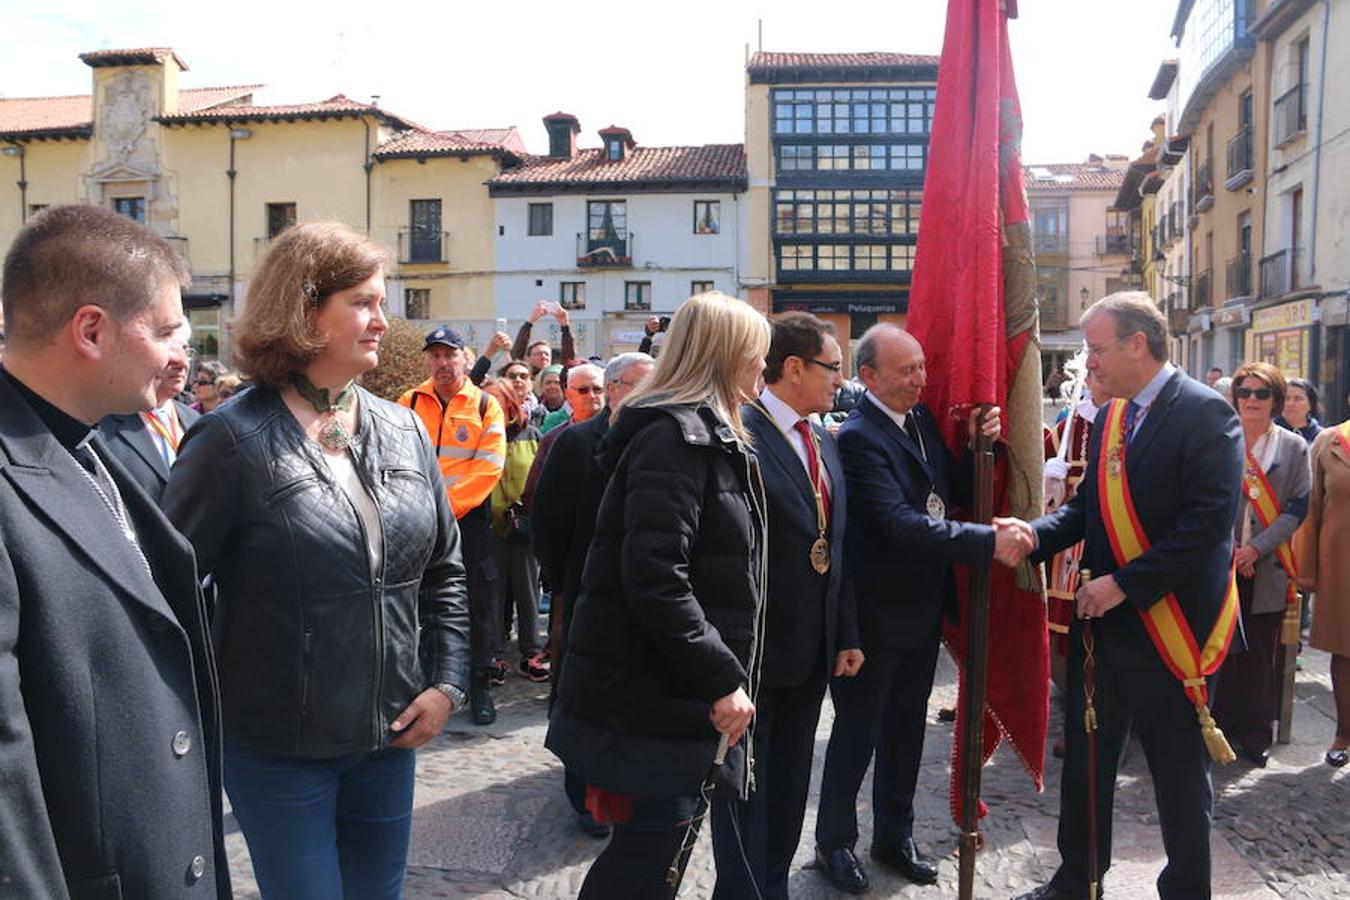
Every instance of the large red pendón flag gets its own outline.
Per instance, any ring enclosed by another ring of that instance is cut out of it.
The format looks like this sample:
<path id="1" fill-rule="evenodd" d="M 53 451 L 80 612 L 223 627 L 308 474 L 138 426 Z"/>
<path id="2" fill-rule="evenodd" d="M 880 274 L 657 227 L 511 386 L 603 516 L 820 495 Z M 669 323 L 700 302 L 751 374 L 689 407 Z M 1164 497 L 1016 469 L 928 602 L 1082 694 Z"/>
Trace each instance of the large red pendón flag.
<path id="1" fill-rule="evenodd" d="M 1043 511 L 1039 340 L 1028 212 L 1020 154 L 1021 114 L 1008 43 L 1008 17 L 1016 15 L 1014 0 L 949 0 L 907 326 L 924 347 L 929 374 L 924 403 L 932 410 L 948 446 L 960 457 L 967 440 L 966 419 L 973 406 L 990 403 L 1002 407 L 1006 450 L 997 455 L 993 508 L 996 514 L 1032 518 Z M 1040 790 L 1043 786 L 1044 749 L 1048 715 L 1048 648 L 1045 606 L 1039 574 L 1025 564 L 1016 571 L 994 563 L 991 572 L 990 633 L 982 763 L 1006 736 Z M 951 803 L 953 818 L 960 821 L 960 737 L 969 723 L 958 721 L 953 755 Z M 965 629 L 945 622 L 943 639 L 959 664 L 965 658 Z M 966 572 L 958 571 L 961 617 L 966 621 Z"/>

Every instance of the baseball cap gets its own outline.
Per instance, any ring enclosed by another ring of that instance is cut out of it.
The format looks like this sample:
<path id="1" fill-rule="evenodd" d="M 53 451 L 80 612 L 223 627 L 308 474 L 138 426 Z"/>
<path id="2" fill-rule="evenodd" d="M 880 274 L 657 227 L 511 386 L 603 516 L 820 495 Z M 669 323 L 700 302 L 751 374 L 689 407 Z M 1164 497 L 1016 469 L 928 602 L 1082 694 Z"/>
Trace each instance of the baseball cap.
<path id="1" fill-rule="evenodd" d="M 465 345 L 462 337 L 455 331 L 445 326 L 440 326 L 426 334 L 423 350 L 427 350 L 438 344 L 457 349 L 463 349 Z"/>

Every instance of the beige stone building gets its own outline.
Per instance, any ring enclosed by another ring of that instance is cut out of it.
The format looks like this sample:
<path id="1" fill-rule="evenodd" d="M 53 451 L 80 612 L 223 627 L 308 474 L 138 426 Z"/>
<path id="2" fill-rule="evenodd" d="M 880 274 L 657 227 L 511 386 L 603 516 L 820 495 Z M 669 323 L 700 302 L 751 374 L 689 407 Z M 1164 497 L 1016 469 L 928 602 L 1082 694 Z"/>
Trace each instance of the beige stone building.
<path id="1" fill-rule="evenodd" d="M 1138 258 L 1130 256 L 1132 217 L 1114 207 L 1130 161 L 1124 155 L 1091 156 L 1084 163 L 1060 164 L 1034 164 L 1026 166 L 1025 182 L 1029 203 L 1036 261 L 1041 322 L 1042 370 L 1047 376 L 1082 347 L 1083 335 L 1077 323 L 1083 309 L 1094 300 L 1139 281 L 1141 274 Z"/>
<path id="2" fill-rule="evenodd" d="M 248 275 L 270 240 L 295 221 L 338 220 L 370 236 L 389 251 L 392 262 L 388 275 L 391 311 L 420 319 L 452 319 L 485 337 L 493 323 L 493 211 L 484 182 L 520 160 L 526 151 L 515 128 L 435 131 L 375 105 L 338 95 L 312 104 L 260 105 L 253 98 L 261 86 L 187 87 L 185 62 L 170 47 L 89 52 L 79 57 L 91 70 L 91 93 L 79 96 L 0 99 L 0 247 L 7 246 L 29 215 L 49 205 L 83 202 L 106 205 L 150 226 L 171 241 L 189 262 L 194 279 L 185 296 L 198 350 L 204 357 L 229 356 L 227 323 L 245 297 Z"/>

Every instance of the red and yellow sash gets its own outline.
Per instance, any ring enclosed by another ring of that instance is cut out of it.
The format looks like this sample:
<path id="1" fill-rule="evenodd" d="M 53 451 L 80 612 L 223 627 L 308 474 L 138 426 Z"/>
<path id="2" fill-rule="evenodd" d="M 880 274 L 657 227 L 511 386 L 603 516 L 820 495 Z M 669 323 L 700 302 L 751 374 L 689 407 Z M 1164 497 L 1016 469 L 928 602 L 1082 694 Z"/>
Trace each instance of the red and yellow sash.
<path id="1" fill-rule="evenodd" d="M 1206 677 L 1217 671 L 1226 656 L 1239 616 L 1238 595 L 1232 572 L 1218 618 L 1202 648 L 1197 642 L 1174 593 L 1170 593 L 1139 614 L 1161 658 L 1179 681 L 1196 709 L 1205 743 L 1212 758 L 1221 763 L 1232 762 L 1235 757 L 1222 732 L 1215 724 L 1207 705 Z M 1104 525 L 1117 565 L 1121 567 L 1149 550 L 1151 545 L 1136 512 L 1127 479 L 1125 464 L 1126 440 L 1124 421 L 1127 403 L 1117 398 L 1108 404 L 1097 464 L 1098 498 Z"/>
<path id="2" fill-rule="evenodd" d="M 151 411 L 142 412 L 142 418 L 166 443 L 176 454 L 182 435 L 182 429 L 175 409 L 170 406 L 169 411 L 170 424 L 167 428 L 161 419 Z"/>
<path id="3" fill-rule="evenodd" d="M 1249 500 L 1259 522 L 1263 529 L 1268 528 L 1282 512 L 1268 478 L 1250 452 L 1246 455 L 1246 465 L 1244 485 Z M 1297 604 L 1295 581 L 1298 572 L 1291 541 L 1281 544 L 1277 551 L 1277 556 L 1289 578 L 1287 597 L 1289 606 Z"/>
<path id="4" fill-rule="evenodd" d="M 1263 528 L 1269 528 L 1282 511 L 1268 478 L 1249 450 L 1246 456 L 1244 489 L 1259 522 Z M 1286 593 L 1286 609 L 1282 626 L 1281 642 L 1287 645 L 1298 644 L 1301 616 L 1300 601 L 1296 586 L 1297 564 L 1291 540 L 1280 545 L 1275 552 L 1288 577 Z"/>
<path id="5" fill-rule="evenodd" d="M 1336 433 L 1344 452 L 1350 458 L 1350 419 L 1336 426 Z"/>

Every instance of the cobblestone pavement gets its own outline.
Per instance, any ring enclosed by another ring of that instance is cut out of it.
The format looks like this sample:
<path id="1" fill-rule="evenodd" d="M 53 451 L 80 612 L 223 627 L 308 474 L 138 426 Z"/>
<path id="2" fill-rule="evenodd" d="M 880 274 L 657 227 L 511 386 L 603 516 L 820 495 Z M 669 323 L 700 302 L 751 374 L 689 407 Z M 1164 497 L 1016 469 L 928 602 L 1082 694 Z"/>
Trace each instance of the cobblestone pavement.
<path id="1" fill-rule="evenodd" d="M 589 864 L 603 845 L 578 832 L 562 792 L 560 766 L 543 747 L 546 688 L 514 677 L 495 693 L 500 714 L 496 724 L 482 729 L 457 716 L 444 734 L 421 751 L 418 764 L 415 822 L 405 895 L 410 898 L 574 898 Z M 1321 760 L 1335 728 L 1327 655 L 1306 650 L 1298 679 L 1293 744 L 1276 747 L 1266 770 L 1239 763 L 1215 770 L 1214 896 L 1230 899 L 1350 897 L 1350 767 L 1334 771 Z M 1004 747 L 985 769 L 983 797 L 992 809 L 984 824 L 986 848 L 977 862 L 976 897 L 1009 898 L 1048 878 L 1056 866 L 1055 817 L 1058 806 L 1058 760 L 1048 759 L 1045 793 L 1037 794 L 1012 753 Z M 1157 896 L 1152 884 L 1163 864 L 1152 789 L 1140 748 L 1132 746 L 1122 769 L 1115 807 L 1115 860 L 1105 883 L 1112 898 Z M 930 718 L 916 816 L 916 840 L 943 861 L 937 887 L 917 887 L 871 865 L 872 896 L 945 898 L 957 896 L 956 832 L 945 809 L 952 727 Z M 816 791 L 832 713 L 827 700 L 818 734 L 813 793 L 790 884 L 793 898 L 838 898 L 820 874 L 810 869 Z M 232 817 L 227 818 L 228 845 L 237 898 L 257 898 L 245 844 Z M 705 834 L 690 866 L 681 898 L 708 898 L 713 884 L 712 855 Z M 929 712 L 955 704 L 956 671 L 943 653 Z M 870 844 L 870 779 L 860 794 L 861 852 Z M 1063 721 L 1057 710 L 1052 716 L 1052 735 Z"/>

